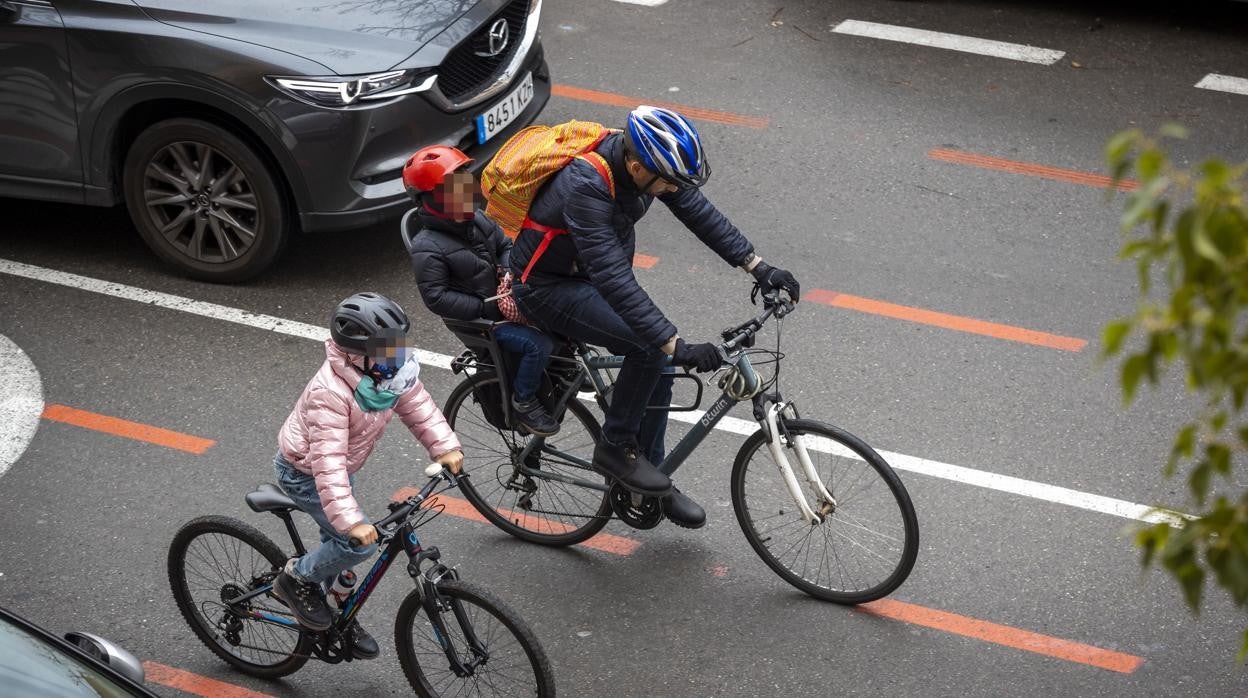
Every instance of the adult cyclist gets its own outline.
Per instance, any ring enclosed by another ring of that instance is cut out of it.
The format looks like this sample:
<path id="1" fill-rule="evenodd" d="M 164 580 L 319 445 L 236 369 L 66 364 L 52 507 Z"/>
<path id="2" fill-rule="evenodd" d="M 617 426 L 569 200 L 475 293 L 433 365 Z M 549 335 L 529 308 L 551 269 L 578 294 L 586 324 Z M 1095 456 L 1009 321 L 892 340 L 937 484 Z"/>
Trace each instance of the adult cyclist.
<path id="1" fill-rule="evenodd" d="M 700 240 L 730 265 L 750 273 L 765 291 L 785 289 L 796 301 L 800 288 L 792 273 L 762 261 L 749 241 L 699 190 L 711 174 L 700 138 L 693 124 L 673 110 L 641 105 L 630 113 L 624 131 L 610 134 L 593 150 L 607 162 L 610 184 L 592 163 L 578 157 L 556 174 L 534 198 L 509 260 L 516 280 L 520 279 L 548 229 L 566 229 L 568 234 L 554 237 L 532 268 L 526 283 L 515 282 L 513 295 L 522 313 L 541 328 L 604 348 L 624 357 L 603 422 L 603 438 L 594 450 L 593 468 L 639 494 L 661 497 L 665 515 L 678 525 L 695 529 L 705 524 L 705 511 L 673 486 L 669 478 L 651 464 L 663 461 L 667 412 L 646 409 L 647 405 L 670 405 L 673 379 L 664 367 L 670 355 L 674 364 L 704 372 L 716 370 L 722 363 L 715 343 L 687 343 L 638 282 L 632 271 L 636 225 L 657 197 Z"/>

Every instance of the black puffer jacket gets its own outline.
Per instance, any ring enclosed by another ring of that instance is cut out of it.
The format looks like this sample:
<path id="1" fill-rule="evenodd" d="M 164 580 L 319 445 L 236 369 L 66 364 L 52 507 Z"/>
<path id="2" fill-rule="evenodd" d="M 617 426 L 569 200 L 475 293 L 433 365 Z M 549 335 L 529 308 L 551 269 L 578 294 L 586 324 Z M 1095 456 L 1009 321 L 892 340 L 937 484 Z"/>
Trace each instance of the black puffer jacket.
<path id="1" fill-rule="evenodd" d="M 459 222 L 444 220 L 417 208 L 404 222 L 404 242 L 408 250 L 422 300 L 431 311 L 443 317 L 464 320 L 483 318 L 502 320 L 495 303 L 485 303 L 483 299 L 494 296 L 498 285 L 496 265 L 506 268 L 512 243 L 496 224 L 478 210 L 473 221 Z"/>
<path id="2" fill-rule="evenodd" d="M 624 168 L 624 135 L 619 133 L 608 136 L 596 150 L 607 160 L 617 189 L 614 200 L 601 174 L 590 164 L 577 158 L 545 184 L 530 207 L 529 218 L 545 226 L 569 230 L 569 234 L 556 237 L 534 267 L 527 284 L 538 286 L 576 278 L 587 278 L 638 335 L 655 346 L 663 345 L 677 330 L 636 281 L 631 267 L 635 248 L 635 223 L 646 213 L 655 197 L 640 192 Z M 686 227 L 730 265 L 741 266 L 753 255 L 753 245 L 696 189 L 688 188 L 658 197 Z M 524 229 L 517 238 L 511 260 L 512 273 L 518 282 L 530 258 L 545 234 Z"/>

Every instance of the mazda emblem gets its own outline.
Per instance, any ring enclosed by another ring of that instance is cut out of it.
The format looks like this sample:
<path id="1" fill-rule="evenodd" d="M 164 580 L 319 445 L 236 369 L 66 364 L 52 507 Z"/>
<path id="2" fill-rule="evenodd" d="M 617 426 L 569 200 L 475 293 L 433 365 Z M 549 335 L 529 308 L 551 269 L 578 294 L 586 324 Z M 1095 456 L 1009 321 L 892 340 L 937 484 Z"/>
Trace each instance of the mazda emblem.
<path id="1" fill-rule="evenodd" d="M 500 18 L 490 26 L 488 34 L 488 49 L 484 51 L 475 51 L 476 55 L 484 57 L 493 57 L 498 55 L 504 51 L 508 44 L 509 40 L 509 26 L 506 20 Z"/>

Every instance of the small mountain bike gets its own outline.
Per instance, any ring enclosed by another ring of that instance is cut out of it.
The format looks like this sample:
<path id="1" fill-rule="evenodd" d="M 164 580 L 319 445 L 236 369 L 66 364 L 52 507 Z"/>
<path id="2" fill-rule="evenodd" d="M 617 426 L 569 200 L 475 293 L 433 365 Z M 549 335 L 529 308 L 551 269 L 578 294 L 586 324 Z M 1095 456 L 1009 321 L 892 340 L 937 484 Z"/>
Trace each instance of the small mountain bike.
<path id="1" fill-rule="evenodd" d="M 414 531 L 441 513 L 435 494 L 459 483 L 461 479 L 434 463 L 425 470 L 430 479 L 420 492 L 404 501 L 390 503 L 390 514 L 375 524 L 382 553 L 341 607 L 330 630 L 318 633 L 301 628 L 284 603 L 271 594 L 272 582 L 290 557 L 260 531 L 236 519 L 210 515 L 190 521 L 175 534 L 168 556 L 168 574 L 177 606 L 196 635 L 216 655 L 244 673 L 263 678 L 281 677 L 299 670 L 311 657 L 333 664 L 354 659 L 345 631 L 401 551 L 408 555 L 407 571 L 417 585 L 399 607 L 395 628 L 395 644 L 404 673 L 418 696 L 555 696 L 555 687 L 550 662 L 530 629 L 508 607 L 485 590 L 460 580 L 457 572 L 441 563 L 437 547 L 423 548 Z M 306 552 L 291 516 L 297 505 L 274 485 L 265 484 L 244 497 L 252 511 L 272 513 L 283 521 L 297 556 Z"/>
<path id="2" fill-rule="evenodd" d="M 754 551 L 785 581 L 815 597 L 843 604 L 860 604 L 886 596 L 903 583 L 916 561 L 919 535 L 916 514 L 904 485 L 884 459 L 862 440 L 830 424 L 801 418 L 795 405 L 779 393 L 781 320 L 795 309 L 795 303 L 767 295 L 760 315 L 723 331 L 718 386 L 723 391 L 657 468 L 672 475 L 736 403 L 750 401 L 759 428 L 739 449 L 731 472 L 731 500 L 738 522 Z M 605 410 L 611 397 L 611 370 L 622 367 L 623 357 L 601 355 L 582 343 L 568 342 L 549 365 L 539 397 L 561 422 L 560 433 L 543 439 L 519 430 L 511 414 L 507 377 L 514 375 L 513 360 L 493 342 L 488 321 L 444 321 L 468 349 L 452 362 L 452 371 L 466 375 L 447 400 L 444 413 L 473 459 L 472 473 L 461 482 L 461 489 L 473 506 L 497 527 L 525 541 L 554 546 L 577 544 L 597 534 L 613 516 L 636 529 L 654 528 L 664 517 L 659 499 L 636 495 L 591 469 L 592 452 L 601 435 L 600 425 L 584 402 L 592 401 Z M 777 326 L 775 350 L 754 348 L 756 336 L 772 318 Z M 688 372 L 673 377 L 695 380 L 698 394 L 692 407 L 650 407 L 672 411 L 697 410 L 702 398 L 703 380 Z M 756 369 L 774 363 L 774 374 L 765 380 Z"/>

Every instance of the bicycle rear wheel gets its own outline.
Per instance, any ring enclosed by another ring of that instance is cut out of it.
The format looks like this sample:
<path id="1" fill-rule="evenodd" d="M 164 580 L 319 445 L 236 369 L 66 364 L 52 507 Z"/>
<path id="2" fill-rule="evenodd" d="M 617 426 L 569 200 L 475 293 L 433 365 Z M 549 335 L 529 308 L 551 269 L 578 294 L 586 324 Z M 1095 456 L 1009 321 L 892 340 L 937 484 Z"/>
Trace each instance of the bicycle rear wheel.
<path id="1" fill-rule="evenodd" d="M 533 437 L 492 425 L 474 396 L 474 388 L 488 387 L 499 382 L 496 376 L 480 375 L 468 379 L 455 388 L 446 402 L 444 414 L 464 446 L 469 459 L 465 471 L 470 475 L 458 485 L 473 506 L 494 525 L 512 535 L 527 541 L 551 546 L 564 546 L 582 542 L 599 532 L 612 517 L 607 492 L 545 478 L 526 475 L 517 467 L 517 458 Z M 575 398 L 570 400 L 559 433 L 545 438 L 544 445 L 529 458 L 529 466 L 553 475 L 606 483 L 606 477 L 588 468 L 595 445 L 600 437 L 600 427 L 588 409 Z"/>
<path id="2" fill-rule="evenodd" d="M 228 517 L 206 516 L 188 522 L 174 536 L 168 555 L 168 576 L 176 603 L 187 623 L 203 643 L 223 660 L 245 673 L 262 678 L 275 678 L 295 672 L 308 661 L 312 640 L 296 626 L 287 626 L 274 618 L 294 620 L 284 603 L 266 593 L 239 605 L 228 601 L 272 582 L 287 560 L 277 545 L 253 527 Z"/>
<path id="3" fill-rule="evenodd" d="M 731 495 L 738 522 L 756 553 L 784 580 L 814 597 L 843 604 L 859 604 L 882 598 L 900 586 L 909 575 L 917 556 L 919 535 L 917 518 L 908 494 L 893 469 L 866 443 L 835 426 L 808 420 L 784 420 L 789 435 L 800 435 L 819 477 L 836 502 L 821 505 L 805 481 L 793 442 L 784 440 L 784 452 L 812 509 L 825 515 L 822 522 L 806 524 L 776 468 L 764 429 L 753 434 L 739 451 L 732 472 Z"/>
<path id="4" fill-rule="evenodd" d="M 396 647 L 403 670 L 414 690 L 422 697 L 467 695 L 478 696 L 555 696 L 555 684 L 550 662 L 532 632 L 515 613 L 490 594 L 470 584 L 457 580 L 446 580 L 436 584 L 437 598 L 433 601 L 440 623 L 417 623 L 417 618 L 425 609 L 419 590 L 413 590 L 401 605 L 396 621 Z M 460 668 L 454 667 L 448 655 L 448 650 L 459 660 Z"/>

